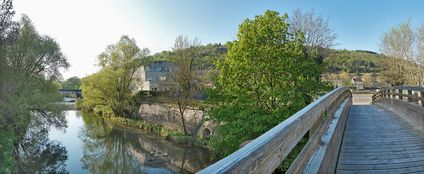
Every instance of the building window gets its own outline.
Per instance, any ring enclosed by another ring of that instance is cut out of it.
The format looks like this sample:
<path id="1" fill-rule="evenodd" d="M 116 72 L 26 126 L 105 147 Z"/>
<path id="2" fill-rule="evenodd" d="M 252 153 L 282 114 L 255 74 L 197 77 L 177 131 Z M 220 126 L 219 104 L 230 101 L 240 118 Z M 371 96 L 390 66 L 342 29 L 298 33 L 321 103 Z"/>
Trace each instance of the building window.
<path id="1" fill-rule="evenodd" d="M 164 76 L 162 77 L 160 77 L 160 81 L 165 81 L 166 79 L 166 77 Z"/>

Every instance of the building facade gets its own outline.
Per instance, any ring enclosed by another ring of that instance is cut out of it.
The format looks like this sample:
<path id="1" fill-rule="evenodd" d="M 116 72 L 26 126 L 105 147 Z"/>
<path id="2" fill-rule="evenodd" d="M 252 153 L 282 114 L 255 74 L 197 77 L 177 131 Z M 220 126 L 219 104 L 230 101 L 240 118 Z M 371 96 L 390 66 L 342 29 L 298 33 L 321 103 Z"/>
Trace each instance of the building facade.
<path id="1" fill-rule="evenodd" d="M 175 63 L 168 61 L 153 61 L 147 65 L 139 68 L 136 73 L 135 80 L 135 89 L 138 91 L 165 91 L 169 89 L 175 84 L 174 80 L 172 78 L 172 72 L 175 71 L 175 67 L 176 69 Z"/>
<path id="2" fill-rule="evenodd" d="M 352 79 L 352 84 L 356 89 L 361 90 L 359 89 L 364 89 L 364 84 L 363 77 L 361 76 L 353 76 Z"/>

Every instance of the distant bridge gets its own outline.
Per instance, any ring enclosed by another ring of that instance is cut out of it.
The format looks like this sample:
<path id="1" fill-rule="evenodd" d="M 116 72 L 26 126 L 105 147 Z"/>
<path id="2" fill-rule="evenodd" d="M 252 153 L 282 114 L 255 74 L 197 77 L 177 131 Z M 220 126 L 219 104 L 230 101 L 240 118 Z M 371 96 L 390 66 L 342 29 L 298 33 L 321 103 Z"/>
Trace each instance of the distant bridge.
<path id="1" fill-rule="evenodd" d="M 76 90 L 70 89 L 59 89 L 59 93 L 63 94 L 61 95 L 75 96 L 77 98 L 81 98 L 82 96 L 82 91 L 80 89 Z"/>
<path id="2" fill-rule="evenodd" d="M 321 97 L 242 148 L 199 172 L 203 174 L 216 173 L 271 173 L 276 169 L 304 136 L 309 136 L 308 141 L 291 166 L 287 173 L 424 173 L 424 88 L 418 87 L 393 87 L 383 89 L 372 96 L 372 104 L 364 104 L 352 103 L 352 94 L 349 89 L 343 87 L 334 90 Z"/>

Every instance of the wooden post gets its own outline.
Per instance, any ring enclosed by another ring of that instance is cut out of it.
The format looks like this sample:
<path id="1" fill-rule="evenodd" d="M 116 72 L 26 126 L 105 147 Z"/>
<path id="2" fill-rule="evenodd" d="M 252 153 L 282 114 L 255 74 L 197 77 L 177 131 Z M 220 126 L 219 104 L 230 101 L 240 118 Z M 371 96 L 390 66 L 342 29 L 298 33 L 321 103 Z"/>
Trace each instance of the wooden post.
<path id="1" fill-rule="evenodd" d="M 408 90 L 408 102 L 413 102 L 412 94 L 412 90 Z"/>
<path id="2" fill-rule="evenodd" d="M 398 94 L 400 95 L 398 95 L 400 100 L 403 100 L 403 95 L 402 97 L 403 92 L 402 89 L 398 89 Z"/>
<path id="3" fill-rule="evenodd" d="M 416 104 L 419 105 L 420 105 L 419 92 L 417 91 L 415 91 L 413 95 L 415 98 L 413 99 Z"/>
<path id="4" fill-rule="evenodd" d="M 421 98 L 420 102 L 421 106 L 423 106 L 424 108 L 424 92 L 420 92 L 420 100 Z"/>
<path id="5" fill-rule="evenodd" d="M 395 96 L 396 90 L 395 89 L 391 89 L 390 91 L 391 95 L 391 98 L 396 98 L 396 94 Z"/>

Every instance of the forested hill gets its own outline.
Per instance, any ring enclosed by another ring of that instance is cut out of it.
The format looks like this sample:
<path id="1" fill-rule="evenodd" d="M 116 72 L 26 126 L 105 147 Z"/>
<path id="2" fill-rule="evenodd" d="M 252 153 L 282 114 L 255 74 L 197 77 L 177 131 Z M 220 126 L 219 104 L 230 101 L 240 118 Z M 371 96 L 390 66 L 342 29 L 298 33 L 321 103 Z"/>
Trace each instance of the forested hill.
<path id="1" fill-rule="evenodd" d="M 353 73 L 378 73 L 382 71 L 384 66 L 388 61 L 384 55 L 379 54 L 375 52 L 364 50 L 357 50 L 353 51 L 349 50 L 340 50 L 330 49 L 328 54 L 324 59 L 324 64 L 326 68 L 325 72 L 330 73 L 338 73 L 342 72 Z M 198 68 L 203 70 L 210 69 L 214 69 L 215 65 L 217 59 L 225 57 L 227 50 L 226 46 L 221 44 L 206 44 L 208 45 L 203 45 L 197 48 L 198 53 L 198 57 L 196 60 L 196 64 Z M 165 60 L 169 61 L 171 57 L 174 54 L 173 51 L 165 51 L 152 55 L 152 60 Z"/>
<path id="2" fill-rule="evenodd" d="M 393 76 L 391 68 L 393 65 L 393 59 L 386 56 L 372 51 L 364 50 L 343 50 L 329 49 L 324 59 L 324 65 L 325 69 L 323 73 L 327 75 L 330 74 L 339 74 L 343 73 L 350 74 L 350 76 L 355 75 L 378 74 L 380 81 L 393 81 Z M 196 58 L 194 64 L 195 69 L 205 72 L 211 70 L 215 71 L 215 65 L 218 59 L 226 57 L 227 49 L 225 45 L 215 43 L 213 44 L 202 45 L 196 48 Z M 174 55 L 174 51 L 162 51 L 164 52 L 157 53 L 151 56 L 151 60 L 163 60 L 170 61 Z M 398 68 L 405 69 L 405 67 L 409 67 L 413 68 L 416 67 L 412 63 L 402 59 L 396 59 L 396 64 Z M 346 81 L 351 81 L 348 77 Z"/>
<path id="3" fill-rule="evenodd" d="M 195 60 L 195 67 L 201 70 L 215 69 L 215 64 L 217 59 L 222 58 L 224 57 L 227 52 L 227 50 L 226 46 L 219 43 L 216 43 L 212 44 L 202 45 L 197 48 L 197 57 Z M 171 56 L 173 56 L 174 52 L 170 51 L 162 51 L 162 52 L 154 54 L 151 58 L 153 59 L 151 60 L 162 60 L 169 61 L 171 60 Z"/>
<path id="4" fill-rule="evenodd" d="M 326 67 L 326 73 L 338 73 L 342 72 L 353 73 L 378 73 L 384 70 L 384 65 L 387 64 L 388 59 L 384 55 L 376 53 L 371 51 L 361 50 L 352 51 L 348 50 L 333 50 L 332 48 L 324 59 L 324 63 Z"/>

